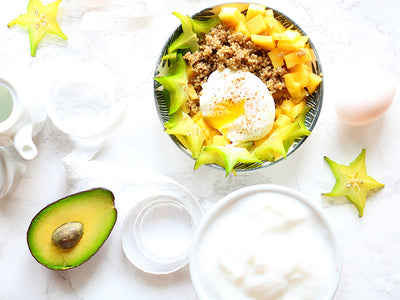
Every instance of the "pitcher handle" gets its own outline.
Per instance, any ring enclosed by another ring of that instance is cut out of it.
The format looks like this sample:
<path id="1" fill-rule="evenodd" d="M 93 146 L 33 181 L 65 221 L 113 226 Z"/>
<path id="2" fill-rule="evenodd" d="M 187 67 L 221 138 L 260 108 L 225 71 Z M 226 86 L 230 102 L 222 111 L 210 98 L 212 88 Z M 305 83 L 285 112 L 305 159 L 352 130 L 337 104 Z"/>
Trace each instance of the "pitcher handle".
<path id="1" fill-rule="evenodd" d="M 38 152 L 37 148 L 32 139 L 33 126 L 32 124 L 28 124 L 23 127 L 14 135 L 13 142 L 14 146 L 19 154 L 26 160 L 31 160 L 37 156 Z"/>

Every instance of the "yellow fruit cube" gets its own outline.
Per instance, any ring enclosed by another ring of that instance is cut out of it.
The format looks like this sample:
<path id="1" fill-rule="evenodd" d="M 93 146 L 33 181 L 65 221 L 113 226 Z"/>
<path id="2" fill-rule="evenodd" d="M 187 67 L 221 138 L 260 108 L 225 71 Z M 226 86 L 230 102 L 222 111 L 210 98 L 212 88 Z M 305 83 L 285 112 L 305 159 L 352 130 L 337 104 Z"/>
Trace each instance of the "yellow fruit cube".
<path id="1" fill-rule="evenodd" d="M 251 41 L 252 39 L 253 43 L 259 46 L 263 49 L 268 50 L 273 50 L 275 47 L 275 42 L 272 37 L 273 36 L 259 35 L 252 34 L 251 37 Z"/>
<path id="2" fill-rule="evenodd" d="M 247 21 L 247 25 L 249 30 L 251 34 L 259 34 L 267 30 L 268 28 L 263 16 L 261 15 L 257 15 L 251 19 Z"/>
<path id="3" fill-rule="evenodd" d="M 312 57 L 309 48 L 301 48 L 300 50 L 296 52 L 290 53 L 284 56 L 284 60 L 286 64 L 287 68 L 289 68 L 289 69 L 295 66 L 296 64 L 303 63 L 311 61 Z"/>
<path id="4" fill-rule="evenodd" d="M 285 81 L 286 87 L 290 95 L 294 98 L 298 98 L 302 96 L 302 88 L 299 81 L 298 82 L 297 74 L 291 73 L 289 73 L 283 76 Z"/>
<path id="5" fill-rule="evenodd" d="M 221 135 L 214 135 L 213 137 L 213 141 L 212 143 L 213 145 L 224 146 L 230 144 L 230 142 L 225 136 Z"/>
<path id="6" fill-rule="evenodd" d="M 265 13 L 265 17 L 270 17 L 274 18 L 274 13 L 272 9 L 266 9 Z"/>
<path id="7" fill-rule="evenodd" d="M 279 68 L 277 67 L 282 67 L 285 63 L 283 57 L 283 52 L 280 50 L 276 48 L 273 50 L 268 52 L 268 55 L 275 69 Z"/>
<path id="8" fill-rule="evenodd" d="M 293 121 L 294 120 L 298 117 L 305 107 L 306 105 L 306 100 L 303 100 L 298 103 L 294 105 L 290 113 L 290 117 Z"/>
<path id="9" fill-rule="evenodd" d="M 264 16 L 266 12 L 266 7 L 262 5 L 258 4 L 251 3 L 250 5 L 249 3 L 248 9 L 246 15 L 246 21 L 247 21 L 253 18 L 258 15 L 260 15 Z"/>
<path id="10" fill-rule="evenodd" d="M 188 84 L 188 90 L 189 98 L 192 100 L 198 99 L 199 98 L 197 93 L 195 89 L 192 84 Z"/>
<path id="11" fill-rule="evenodd" d="M 243 15 L 242 14 L 241 20 L 237 26 L 236 26 L 235 30 L 238 32 L 240 32 L 246 36 L 250 37 L 251 35 L 251 34 L 248 28 L 247 24 L 245 20 L 245 16 Z"/>
<path id="12" fill-rule="evenodd" d="M 309 80 L 307 86 L 306 85 L 307 90 L 309 93 L 310 94 L 314 93 L 316 89 L 317 89 L 319 85 L 322 81 L 322 77 L 321 77 L 318 75 L 311 72 L 309 72 Z"/>
<path id="13" fill-rule="evenodd" d="M 242 14 L 241 13 L 237 8 L 233 7 L 223 7 L 220 12 L 218 16 L 222 23 L 226 25 L 226 26 L 235 27 L 240 23 Z"/>
<path id="14" fill-rule="evenodd" d="M 292 121 L 290 117 L 284 114 L 280 114 L 282 115 L 279 115 L 275 122 L 275 124 L 279 127 L 280 127 L 290 124 Z"/>
<path id="15" fill-rule="evenodd" d="M 206 138 L 205 143 L 207 145 L 208 145 L 212 144 L 213 138 L 213 136 L 219 134 L 219 132 L 207 124 L 204 119 L 201 113 L 202 112 L 197 112 L 192 118 L 193 121 L 199 126 Z"/>
<path id="16" fill-rule="evenodd" d="M 301 48 L 305 48 L 305 46 L 308 40 L 308 37 L 306 36 L 299 36 L 295 41 L 287 40 L 279 40 L 277 44 L 277 47 L 282 50 L 286 52 L 298 52 Z"/>
<path id="17" fill-rule="evenodd" d="M 293 42 L 297 41 L 297 39 L 301 37 L 300 33 L 296 31 L 292 30 L 286 30 L 282 33 L 273 33 L 272 35 L 276 41 L 284 41 Z"/>
<path id="18" fill-rule="evenodd" d="M 306 87 L 309 81 L 309 77 L 310 69 L 305 63 L 301 63 L 294 66 L 294 67 L 290 69 L 290 73 L 292 73 L 297 75 L 297 79 L 302 87 Z"/>
<path id="19" fill-rule="evenodd" d="M 286 116 L 290 117 L 291 112 L 295 104 L 290 100 L 288 99 L 282 102 L 281 107 L 283 111 Z"/>

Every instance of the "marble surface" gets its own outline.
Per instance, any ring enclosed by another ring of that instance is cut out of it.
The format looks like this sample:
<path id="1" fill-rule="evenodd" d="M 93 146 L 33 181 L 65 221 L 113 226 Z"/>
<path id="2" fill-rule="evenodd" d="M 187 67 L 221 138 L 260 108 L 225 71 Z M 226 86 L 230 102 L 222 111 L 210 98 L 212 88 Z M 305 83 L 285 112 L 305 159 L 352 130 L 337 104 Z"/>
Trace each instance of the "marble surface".
<path id="1" fill-rule="evenodd" d="M 137 14 L 138 1 L 114 0 L 97 9 L 85 8 L 78 0 L 65 0 L 61 2 L 58 15 L 59 24 L 69 38 L 66 42 L 54 36 L 47 36 L 38 47 L 36 59 L 30 56 L 28 34 L 20 28 L 6 28 L 8 22 L 26 10 L 27 0 L 13 0 L 3 4 L 0 14 L 0 76 L 10 76 L 18 86 L 21 96 L 36 117 L 45 115 L 50 83 L 69 67 L 79 64 L 90 56 L 90 49 L 78 34 L 79 27 L 85 12 L 97 13 L 108 22 L 98 24 L 98 28 L 115 53 L 128 84 L 132 96 L 128 104 L 127 115 L 120 127 L 108 137 L 92 160 L 132 168 L 145 168 L 165 175 L 179 182 L 192 192 L 206 211 L 223 196 L 239 188 L 260 183 L 272 183 L 287 186 L 303 192 L 323 208 L 337 233 L 343 255 L 343 272 L 335 300 L 362 299 L 400 299 L 400 195 L 400 159 L 398 153 L 400 147 L 399 92 L 390 108 L 380 120 L 366 126 L 354 127 L 346 125 L 339 120 L 334 110 L 335 95 L 341 88 L 341 77 L 332 71 L 339 69 L 345 72 L 349 64 L 381 67 L 393 74 L 398 82 L 400 78 L 400 22 L 397 15 L 400 5 L 399 0 L 312 0 L 308 1 L 288 0 L 270 0 L 265 4 L 286 14 L 299 23 L 313 41 L 322 60 L 325 84 L 324 104 L 319 120 L 312 134 L 301 147 L 285 161 L 270 167 L 226 177 L 222 171 L 206 167 L 193 171 L 193 161 L 181 152 L 164 132 L 157 115 L 153 99 L 152 78 L 157 55 L 170 32 L 179 25 L 179 20 L 170 14 L 174 10 L 190 15 L 200 9 L 218 1 L 192 0 L 148 1 L 154 5 L 153 15 L 132 20 L 131 16 Z M 120 238 L 121 226 L 128 209 L 135 203 L 136 192 L 118 184 L 118 191 L 125 190 L 124 196 L 116 199 L 119 218 L 109 239 L 96 255 L 79 268 L 58 272 L 49 270 L 37 263 L 30 254 L 26 241 L 26 232 L 32 218 L 42 207 L 64 196 L 73 190 L 98 184 L 114 187 L 116 174 L 109 174 L 111 178 L 72 180 L 64 167 L 63 158 L 81 146 L 80 142 L 57 129 L 50 120 L 46 120 L 43 128 L 34 138 L 40 154 L 33 160 L 26 163 L 26 173 L 16 181 L 12 191 L 0 201 L 0 299 L 188 299 L 197 299 L 190 281 L 188 266 L 170 275 L 152 275 L 144 273 L 131 265 L 124 255 Z M 330 190 L 334 183 L 332 173 L 323 159 L 324 154 L 346 165 L 359 154 L 363 147 L 367 150 L 366 162 L 369 174 L 385 184 L 384 188 L 368 198 L 363 218 L 359 218 L 355 207 L 345 200 L 324 198 L 321 194 Z M 115 19 L 115 14 L 123 15 Z"/>

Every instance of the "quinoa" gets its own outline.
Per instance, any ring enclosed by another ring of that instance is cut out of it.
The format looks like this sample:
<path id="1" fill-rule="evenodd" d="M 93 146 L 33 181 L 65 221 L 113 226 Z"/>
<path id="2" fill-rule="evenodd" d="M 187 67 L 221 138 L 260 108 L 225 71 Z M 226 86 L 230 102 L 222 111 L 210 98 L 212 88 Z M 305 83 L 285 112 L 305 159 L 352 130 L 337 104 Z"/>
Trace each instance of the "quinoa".
<path id="1" fill-rule="evenodd" d="M 261 79 L 268 88 L 274 99 L 276 106 L 289 97 L 283 76 L 289 71 L 284 67 L 274 68 L 268 56 L 266 51 L 260 48 L 253 43 L 250 38 L 230 27 L 219 24 L 206 34 L 199 40 L 199 51 L 192 53 L 188 52 L 184 55 L 184 59 L 192 69 L 192 73 L 189 79 L 189 83 L 192 84 L 196 92 L 200 93 L 202 89 L 202 85 L 206 82 L 210 74 L 217 70 L 221 71 L 227 67 L 235 71 L 239 70 L 253 73 Z M 198 112 L 198 100 L 190 100 L 189 107 L 192 114 Z"/>

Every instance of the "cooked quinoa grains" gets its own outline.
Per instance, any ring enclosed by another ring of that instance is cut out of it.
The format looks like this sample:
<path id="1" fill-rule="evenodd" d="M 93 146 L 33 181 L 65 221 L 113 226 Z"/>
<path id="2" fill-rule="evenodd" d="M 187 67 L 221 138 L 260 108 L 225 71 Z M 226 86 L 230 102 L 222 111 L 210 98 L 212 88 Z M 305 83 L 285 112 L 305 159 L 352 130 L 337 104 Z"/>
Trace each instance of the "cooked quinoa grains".
<path id="1" fill-rule="evenodd" d="M 289 97 L 283 77 L 288 71 L 285 67 L 274 69 L 266 51 L 262 50 L 257 46 L 246 36 L 230 27 L 220 24 L 215 27 L 199 41 L 200 46 L 200 50 L 193 53 L 188 52 L 184 56 L 184 58 L 192 69 L 192 76 L 190 76 L 189 83 L 192 84 L 197 93 L 200 93 L 202 86 L 207 80 L 210 74 L 217 70 L 221 71 L 226 68 L 254 73 L 257 76 L 264 82 L 270 91 L 276 103 L 280 103 Z M 190 104 L 190 109 L 193 114 L 198 110 L 198 100 L 192 100 Z"/>

